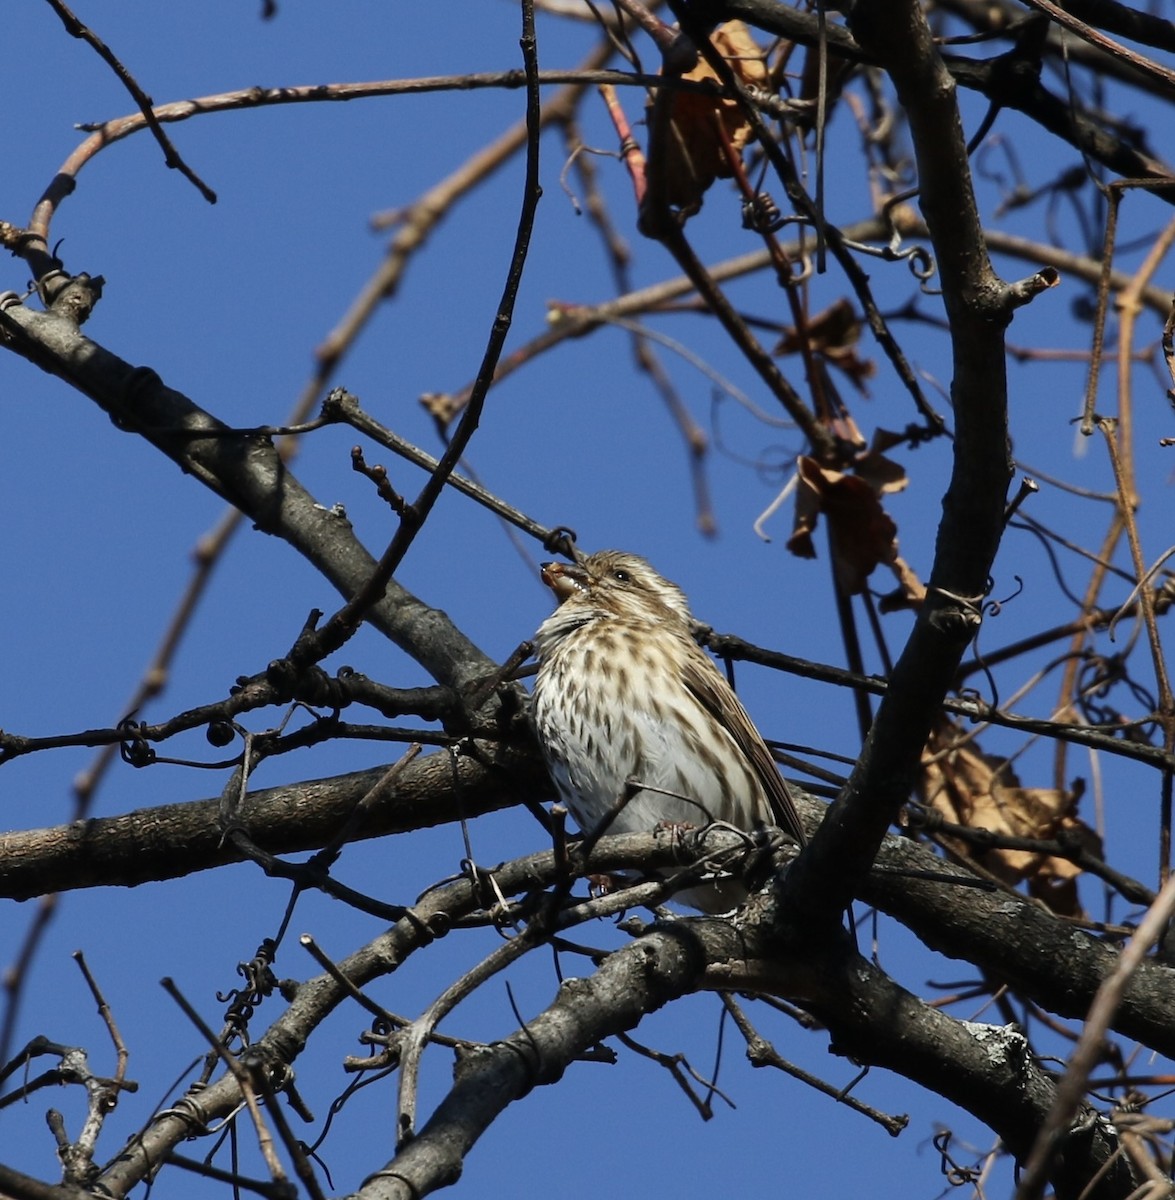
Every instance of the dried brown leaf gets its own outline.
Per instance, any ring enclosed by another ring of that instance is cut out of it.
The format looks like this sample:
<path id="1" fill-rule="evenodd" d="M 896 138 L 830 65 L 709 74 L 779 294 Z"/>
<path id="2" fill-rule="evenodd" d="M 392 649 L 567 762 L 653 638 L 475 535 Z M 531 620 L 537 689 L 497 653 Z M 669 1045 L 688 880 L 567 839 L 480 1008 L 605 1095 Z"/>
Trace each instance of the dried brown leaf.
<path id="1" fill-rule="evenodd" d="M 793 326 L 787 326 L 773 353 L 780 356 L 802 352 L 805 342 L 810 352 L 821 356 L 845 373 L 860 393 L 866 394 L 865 381 L 876 373 L 876 365 L 872 360 L 859 358 L 855 351 L 861 335 L 861 322 L 849 299 L 842 297 L 825 309 L 808 319 L 802 332 Z"/>
<path id="2" fill-rule="evenodd" d="M 828 521 L 831 552 L 838 585 L 845 594 L 857 594 L 864 590 L 868 578 L 878 565 L 885 564 L 893 571 L 908 602 L 918 603 L 925 592 L 913 572 L 897 553 L 897 526 L 881 505 L 880 496 L 884 490 L 896 490 L 905 473 L 881 456 L 868 453 L 861 459 L 880 481 L 877 485 L 867 476 L 822 467 L 815 459 L 802 455 L 798 461 L 799 486 L 797 491 L 796 516 L 787 549 L 801 557 L 815 557 L 812 533 L 821 512 Z"/>
<path id="3" fill-rule="evenodd" d="M 673 95 L 667 138 L 650 148 L 649 171 L 661 172 L 665 200 L 685 217 L 701 209 L 704 194 L 716 179 L 732 175 L 727 142 L 735 154 L 741 152 L 753 133 L 736 101 L 681 91 Z M 731 21 L 717 27 L 710 39 L 743 83 L 763 88 L 769 82 L 763 53 L 742 21 Z M 686 80 L 719 82 L 716 74 L 701 55 L 695 67 L 681 77 Z"/>
<path id="4" fill-rule="evenodd" d="M 950 822 L 1007 836 L 1048 840 L 1063 834 L 1080 836 L 1094 853 L 1101 854 L 1100 840 L 1076 815 L 1077 794 L 1057 789 L 1024 787 L 1004 759 L 985 755 L 972 741 L 963 742 L 960 728 L 946 722 L 933 733 L 927 747 L 920 790 L 923 802 Z M 1082 870 L 1070 860 L 1032 851 L 996 848 L 979 851 L 964 841 L 944 834 L 942 840 L 961 859 L 973 859 L 1012 887 L 1026 881 L 1030 893 L 1046 902 L 1053 911 L 1072 916 L 1082 916 L 1075 883 Z"/>
<path id="5" fill-rule="evenodd" d="M 890 434 L 883 430 L 876 430 L 869 450 L 857 456 L 853 467 L 855 474 L 866 480 L 879 494 L 889 494 L 903 491 L 908 485 L 908 476 L 902 464 L 885 456 L 883 451 L 903 440 L 900 436 Z"/>

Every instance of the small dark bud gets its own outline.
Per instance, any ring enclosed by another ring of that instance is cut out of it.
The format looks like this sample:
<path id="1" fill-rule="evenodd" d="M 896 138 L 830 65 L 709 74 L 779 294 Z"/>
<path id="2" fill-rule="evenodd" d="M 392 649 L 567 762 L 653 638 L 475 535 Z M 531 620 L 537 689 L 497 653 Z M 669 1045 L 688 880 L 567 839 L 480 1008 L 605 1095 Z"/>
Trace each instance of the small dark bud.
<path id="1" fill-rule="evenodd" d="M 218 720 L 210 723 L 206 729 L 206 738 L 210 745 L 219 748 L 227 747 L 235 738 L 235 732 L 231 724 L 226 721 Z"/>

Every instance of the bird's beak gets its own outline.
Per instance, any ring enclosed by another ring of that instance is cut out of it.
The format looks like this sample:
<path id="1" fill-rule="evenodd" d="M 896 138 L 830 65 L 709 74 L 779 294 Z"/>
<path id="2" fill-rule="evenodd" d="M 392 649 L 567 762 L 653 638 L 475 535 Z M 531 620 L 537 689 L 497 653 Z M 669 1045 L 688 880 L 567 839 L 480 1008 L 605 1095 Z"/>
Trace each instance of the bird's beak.
<path id="1" fill-rule="evenodd" d="M 576 564 L 567 564 L 556 562 L 548 562 L 541 565 L 541 579 L 552 590 L 560 604 L 575 595 L 586 593 L 588 589 L 588 576 L 584 568 Z"/>

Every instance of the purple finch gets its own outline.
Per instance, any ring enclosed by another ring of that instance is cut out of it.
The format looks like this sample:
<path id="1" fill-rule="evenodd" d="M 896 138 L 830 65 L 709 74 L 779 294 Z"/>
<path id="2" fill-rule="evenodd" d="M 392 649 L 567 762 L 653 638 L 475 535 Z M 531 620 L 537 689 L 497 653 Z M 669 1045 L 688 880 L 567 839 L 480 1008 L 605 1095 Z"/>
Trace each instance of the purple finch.
<path id="1" fill-rule="evenodd" d="M 805 837 L 792 797 L 764 742 L 724 676 L 693 639 L 688 604 L 682 590 L 659 575 L 642 557 L 618 551 L 601 551 L 576 564 L 544 563 L 541 575 L 560 603 L 534 637 L 539 667 L 533 695 L 533 717 L 549 770 L 561 797 L 586 834 L 615 810 L 608 832 L 648 832 L 661 823 L 701 826 L 717 820 L 749 832 L 759 823 L 777 825 L 802 845 Z M 726 880 L 691 890 L 678 898 L 705 911 L 724 911 L 746 896 L 740 883 Z"/>

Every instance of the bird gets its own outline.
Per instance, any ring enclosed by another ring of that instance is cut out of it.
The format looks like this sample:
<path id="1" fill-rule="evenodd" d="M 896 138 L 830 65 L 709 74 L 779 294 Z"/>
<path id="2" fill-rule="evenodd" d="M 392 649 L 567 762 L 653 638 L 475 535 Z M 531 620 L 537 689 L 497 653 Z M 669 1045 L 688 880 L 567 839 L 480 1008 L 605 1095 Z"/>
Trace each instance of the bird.
<path id="1" fill-rule="evenodd" d="M 685 594 L 637 554 L 605 549 L 572 563 L 542 563 L 541 578 L 556 596 L 557 608 L 540 626 L 533 640 L 538 666 L 530 707 L 535 731 L 556 790 L 583 832 L 589 835 L 608 814 L 614 813 L 608 833 L 648 832 L 663 824 L 700 826 L 718 820 L 750 833 L 759 823 L 777 825 L 802 846 L 806 839 L 789 787 L 780 774 L 763 739 L 722 672 L 693 638 L 693 619 Z M 726 912 L 746 898 L 740 881 L 724 879 L 682 892 L 677 899 L 704 912 Z"/>

